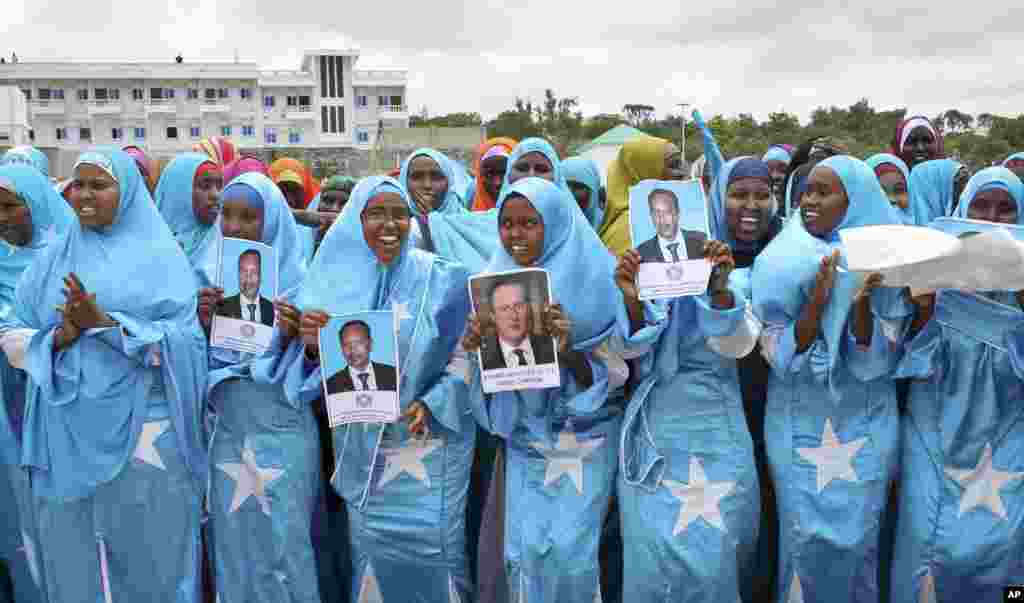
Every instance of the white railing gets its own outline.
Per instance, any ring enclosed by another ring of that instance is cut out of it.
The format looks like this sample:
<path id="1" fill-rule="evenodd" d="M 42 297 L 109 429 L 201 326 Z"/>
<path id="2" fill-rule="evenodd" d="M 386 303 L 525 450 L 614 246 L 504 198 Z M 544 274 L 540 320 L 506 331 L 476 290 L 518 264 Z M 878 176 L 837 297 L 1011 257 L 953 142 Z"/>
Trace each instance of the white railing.
<path id="1" fill-rule="evenodd" d="M 88 105 L 91 107 L 107 107 L 120 106 L 121 102 L 119 99 L 107 99 L 105 100 L 94 100 L 89 102 Z"/>
<path id="2" fill-rule="evenodd" d="M 379 112 L 399 113 L 403 113 L 407 112 L 407 105 L 379 105 Z"/>
<path id="3" fill-rule="evenodd" d="M 63 99 L 56 99 L 52 100 L 38 100 L 30 102 L 30 106 L 34 108 L 63 107 L 65 102 Z"/>
<path id="4" fill-rule="evenodd" d="M 167 106 L 173 104 L 175 101 L 175 99 L 167 99 L 162 98 L 158 99 L 150 99 L 146 100 L 145 104 L 152 106 Z"/>
<path id="5" fill-rule="evenodd" d="M 286 111 L 290 113 L 295 112 L 302 112 L 300 113 L 311 112 L 313 111 L 312 105 L 298 105 L 286 106 Z"/>

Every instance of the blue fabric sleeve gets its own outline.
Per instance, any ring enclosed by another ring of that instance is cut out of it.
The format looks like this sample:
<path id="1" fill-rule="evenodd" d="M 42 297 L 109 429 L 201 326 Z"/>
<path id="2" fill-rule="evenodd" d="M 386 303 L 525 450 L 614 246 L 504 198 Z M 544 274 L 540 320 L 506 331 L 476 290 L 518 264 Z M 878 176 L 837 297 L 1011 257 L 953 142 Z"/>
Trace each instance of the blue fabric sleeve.
<path id="1" fill-rule="evenodd" d="M 711 177 L 713 182 L 717 180 L 718 176 L 725 164 L 725 160 L 723 155 L 712 132 L 703 119 L 698 119 L 696 123 L 702 133 L 705 159 L 708 164 Z"/>
<path id="2" fill-rule="evenodd" d="M 733 294 L 734 306 L 728 309 L 716 309 L 711 306 L 710 299 L 706 294 L 695 296 L 697 311 L 697 320 L 698 326 L 705 337 L 718 337 L 730 335 L 734 332 L 744 319 L 744 315 L 746 308 L 746 300 L 737 290 L 731 289 Z"/>
<path id="3" fill-rule="evenodd" d="M 429 386 L 425 392 L 416 398 L 424 403 L 430 411 L 433 418 L 444 427 L 453 432 L 461 431 L 463 404 L 458 403 L 459 400 L 465 400 L 468 396 L 468 386 L 460 377 L 451 373 L 446 370 L 435 383 Z"/>
<path id="4" fill-rule="evenodd" d="M 936 356 L 941 343 L 941 329 L 936 320 L 932 319 L 905 345 L 903 355 L 899 362 L 895 372 L 894 378 L 926 378 L 931 376 L 934 372 Z"/>
<path id="5" fill-rule="evenodd" d="M 641 346 L 648 346 L 656 343 L 662 333 L 668 325 L 668 305 L 660 301 L 643 301 L 645 327 L 641 327 L 636 333 L 630 334 L 631 327 L 629 315 L 623 299 L 619 296 L 617 312 L 617 320 L 624 345 L 627 350 Z"/>
<path id="6" fill-rule="evenodd" d="M 785 324 L 766 324 L 762 333 L 762 353 L 773 369 L 780 378 L 786 378 L 789 373 L 800 372 L 805 364 L 807 356 L 816 346 L 821 344 L 816 340 L 809 349 L 801 353 L 797 351 L 797 345 L 795 333 L 796 320 Z"/>
<path id="7" fill-rule="evenodd" d="M 847 365 L 851 373 L 859 380 L 865 382 L 871 381 L 891 374 L 895 367 L 898 357 L 893 348 L 895 344 L 888 337 L 881 318 L 874 316 L 872 322 L 872 332 L 870 344 L 866 345 L 859 344 L 853 332 L 853 320 L 850 320 L 847 329 L 846 353 Z"/>

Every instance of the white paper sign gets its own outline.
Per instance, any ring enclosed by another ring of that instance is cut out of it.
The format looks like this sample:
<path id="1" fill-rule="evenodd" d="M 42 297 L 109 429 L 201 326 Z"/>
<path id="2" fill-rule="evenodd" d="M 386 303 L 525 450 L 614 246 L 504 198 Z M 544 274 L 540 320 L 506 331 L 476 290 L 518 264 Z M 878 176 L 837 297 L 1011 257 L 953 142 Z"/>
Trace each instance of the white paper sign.
<path id="1" fill-rule="evenodd" d="M 329 424 L 330 428 L 353 423 L 392 423 L 398 420 L 400 413 L 400 390 L 401 374 L 399 362 L 395 317 L 392 311 L 368 311 L 343 315 L 332 315 L 327 325 L 320 330 L 318 335 L 321 365 L 321 376 Z"/>
<path id="2" fill-rule="evenodd" d="M 712 264 L 703 258 L 696 260 L 686 260 L 674 263 L 641 263 L 639 269 L 637 277 L 637 284 L 640 300 L 647 300 L 682 297 L 703 294 L 707 289 L 712 269 Z"/>
<path id="3" fill-rule="evenodd" d="M 332 394 L 326 397 L 329 425 L 332 429 L 338 426 L 353 423 L 392 423 L 398 420 L 399 412 L 399 401 L 397 392 L 385 391 L 355 391 Z"/>
<path id="4" fill-rule="evenodd" d="M 270 346 L 273 335 L 273 327 L 269 327 L 262 324 L 216 315 L 212 321 L 211 336 L 210 342 L 212 346 L 235 350 L 245 353 L 259 354 L 263 352 Z"/>
<path id="5" fill-rule="evenodd" d="M 210 342 L 211 346 L 255 354 L 264 352 L 271 344 L 276 318 L 273 302 L 277 293 L 277 274 L 276 253 L 274 248 L 260 242 L 233 238 L 225 238 L 221 241 L 217 272 L 219 286 L 225 290 L 224 297 L 217 309 L 212 321 Z"/>

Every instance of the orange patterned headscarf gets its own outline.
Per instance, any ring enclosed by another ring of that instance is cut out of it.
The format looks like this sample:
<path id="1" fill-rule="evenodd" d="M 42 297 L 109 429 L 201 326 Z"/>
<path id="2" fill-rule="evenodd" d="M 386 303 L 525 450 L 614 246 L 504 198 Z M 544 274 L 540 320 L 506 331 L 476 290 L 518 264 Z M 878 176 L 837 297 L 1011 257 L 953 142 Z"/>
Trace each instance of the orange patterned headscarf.
<path id="1" fill-rule="evenodd" d="M 236 146 L 229 139 L 219 136 L 210 136 L 193 145 L 193 151 L 205 154 L 213 161 L 222 168 L 236 159 L 238 154 Z"/>
<path id="2" fill-rule="evenodd" d="M 481 177 L 481 167 L 482 159 L 490 151 L 496 147 L 502 148 L 505 156 L 509 155 L 518 143 L 515 139 L 504 137 L 495 137 L 487 140 L 478 147 L 473 163 L 473 173 L 476 179 L 472 211 L 486 211 L 496 207 L 497 200 L 488 193 Z"/>
<path id="3" fill-rule="evenodd" d="M 273 162 L 269 168 L 270 176 L 276 185 L 282 182 L 293 182 L 300 185 L 305 192 L 304 207 L 308 206 L 320 191 L 320 187 L 315 182 L 311 173 L 303 163 L 293 158 L 282 158 Z"/>

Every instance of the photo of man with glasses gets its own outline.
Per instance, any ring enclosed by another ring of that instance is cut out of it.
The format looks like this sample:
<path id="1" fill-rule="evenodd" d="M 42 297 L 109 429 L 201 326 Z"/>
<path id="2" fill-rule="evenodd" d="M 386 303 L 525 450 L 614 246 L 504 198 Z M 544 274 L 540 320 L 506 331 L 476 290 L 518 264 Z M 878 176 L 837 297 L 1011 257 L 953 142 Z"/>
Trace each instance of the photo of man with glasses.
<path id="1" fill-rule="evenodd" d="M 482 366 L 483 370 L 502 369 L 555 363 L 555 344 L 552 338 L 531 334 L 531 303 L 525 283 L 514 276 L 496 279 L 490 289 L 487 299 L 493 314 L 496 335 L 484 335 L 481 350 Z"/>

